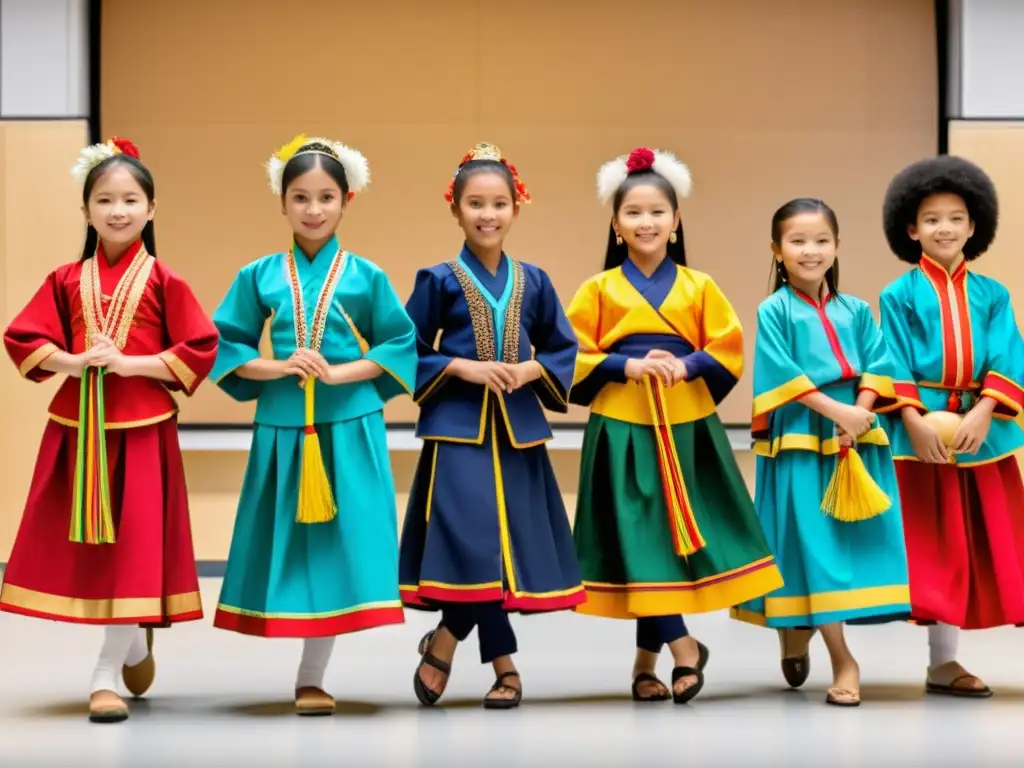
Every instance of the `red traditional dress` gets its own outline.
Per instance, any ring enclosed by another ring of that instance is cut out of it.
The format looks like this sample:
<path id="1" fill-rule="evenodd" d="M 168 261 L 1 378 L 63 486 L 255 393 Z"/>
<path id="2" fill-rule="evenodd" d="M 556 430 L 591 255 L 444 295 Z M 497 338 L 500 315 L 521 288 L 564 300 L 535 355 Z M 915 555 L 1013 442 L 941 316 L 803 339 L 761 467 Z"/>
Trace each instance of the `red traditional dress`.
<path id="1" fill-rule="evenodd" d="M 0 591 L 0 610 L 66 622 L 97 624 L 166 624 L 203 618 L 193 551 L 186 487 L 177 433 L 177 406 L 171 390 L 191 395 L 210 371 L 216 356 L 218 332 L 185 282 L 137 242 L 112 266 L 99 248 L 95 257 L 57 268 L 4 333 L 4 345 L 23 377 L 41 382 L 54 375 L 39 367 L 53 352 L 82 353 L 93 334 L 105 332 L 127 356 L 158 355 L 175 377 L 174 383 L 106 373 L 100 381 L 106 445 L 105 459 L 115 543 L 75 543 L 70 534 L 78 469 L 81 379 L 68 376 L 53 398 L 23 517 Z M 93 368 L 86 382 L 99 378 Z"/>

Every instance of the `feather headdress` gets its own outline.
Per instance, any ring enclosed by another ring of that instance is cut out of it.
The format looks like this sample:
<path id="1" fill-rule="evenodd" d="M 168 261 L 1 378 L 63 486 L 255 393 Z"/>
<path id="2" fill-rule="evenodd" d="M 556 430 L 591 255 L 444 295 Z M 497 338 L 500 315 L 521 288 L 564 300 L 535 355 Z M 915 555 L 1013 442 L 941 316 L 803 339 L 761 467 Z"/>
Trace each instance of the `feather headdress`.
<path id="1" fill-rule="evenodd" d="M 597 176 L 597 187 L 598 197 L 602 204 L 608 204 L 613 198 L 616 192 L 630 174 L 650 169 L 667 180 L 674 190 L 678 199 L 689 196 L 692 184 L 690 170 L 670 152 L 659 150 L 653 150 L 645 147 L 635 149 L 628 155 L 624 155 L 606 163 L 600 169 Z"/>
<path id="2" fill-rule="evenodd" d="M 285 167 L 290 159 L 301 154 L 320 154 L 332 157 L 342 164 L 349 187 L 349 200 L 368 186 L 370 179 L 370 173 L 367 160 L 360 152 L 342 143 L 319 137 L 310 137 L 300 134 L 276 151 L 265 163 L 271 191 L 278 196 L 282 193 L 282 180 Z"/>
<path id="3" fill-rule="evenodd" d="M 72 175 L 79 184 L 83 184 L 91 171 L 104 160 L 119 154 L 123 154 L 139 161 L 139 151 L 135 144 L 128 140 L 114 136 L 102 143 L 87 146 L 80 151 L 77 161 L 71 170 Z"/>

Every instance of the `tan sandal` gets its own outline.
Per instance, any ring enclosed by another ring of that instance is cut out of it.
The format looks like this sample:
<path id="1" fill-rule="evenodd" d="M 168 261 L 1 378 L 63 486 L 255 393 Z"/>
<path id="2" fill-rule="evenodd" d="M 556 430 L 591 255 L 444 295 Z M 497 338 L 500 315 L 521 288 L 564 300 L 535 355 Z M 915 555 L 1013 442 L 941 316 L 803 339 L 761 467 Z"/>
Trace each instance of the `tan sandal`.
<path id="1" fill-rule="evenodd" d="M 296 715 L 305 716 L 326 716 L 334 714 L 336 705 L 334 698 L 321 689 L 316 687 L 309 686 L 300 688 L 296 691 L 295 702 Z"/>
<path id="2" fill-rule="evenodd" d="M 152 653 L 154 634 L 152 628 L 146 628 L 146 635 L 147 647 L 149 652 L 146 658 L 138 664 L 133 666 L 123 665 L 122 670 L 122 678 L 127 689 L 135 698 L 140 698 L 147 692 L 154 682 L 156 671 L 155 660 Z"/>
<path id="3" fill-rule="evenodd" d="M 826 703 L 831 705 L 845 707 L 855 707 L 860 705 L 861 701 L 859 692 L 846 688 L 832 687 L 827 690 Z"/>
<path id="4" fill-rule="evenodd" d="M 929 680 L 926 681 L 926 693 L 968 698 L 990 698 L 994 692 L 976 676 L 967 672 L 955 677 L 947 684 L 934 683 Z M 973 685 L 974 681 L 983 684 L 980 688 Z"/>
<path id="5" fill-rule="evenodd" d="M 128 719 L 129 713 L 128 707 L 125 701 L 112 690 L 100 690 L 91 694 L 89 705 L 89 721 L 96 723 L 112 723 L 121 722 Z"/>

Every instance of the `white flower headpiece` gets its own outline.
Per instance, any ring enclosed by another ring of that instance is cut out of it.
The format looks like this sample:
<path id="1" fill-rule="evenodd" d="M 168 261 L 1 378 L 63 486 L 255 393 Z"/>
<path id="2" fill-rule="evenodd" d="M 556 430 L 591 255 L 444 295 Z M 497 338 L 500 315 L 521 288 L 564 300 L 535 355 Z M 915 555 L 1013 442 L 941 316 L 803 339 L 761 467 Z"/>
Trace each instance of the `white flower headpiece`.
<path id="1" fill-rule="evenodd" d="M 341 143 L 318 137 L 310 137 L 300 134 L 273 154 L 266 163 L 266 167 L 271 191 L 279 197 L 282 192 L 282 181 L 285 166 L 292 157 L 301 154 L 321 154 L 332 157 L 340 162 L 344 169 L 349 188 L 349 200 L 369 184 L 370 174 L 367 160 L 360 152 Z M 321 145 L 315 147 L 309 145 Z"/>
<path id="2" fill-rule="evenodd" d="M 117 137 L 112 137 L 105 142 L 87 146 L 80 151 L 77 161 L 71 170 L 71 174 L 79 184 L 83 184 L 91 171 L 104 160 L 122 153 L 139 161 L 139 150 L 131 141 Z"/>
<path id="3" fill-rule="evenodd" d="M 692 184 L 689 169 L 670 152 L 645 148 L 637 148 L 628 155 L 624 155 L 606 163 L 600 169 L 597 176 L 597 185 L 598 197 L 602 204 L 610 203 L 618 189 L 630 174 L 641 171 L 651 170 L 666 179 L 675 191 L 677 198 L 683 198 L 689 196 Z"/>

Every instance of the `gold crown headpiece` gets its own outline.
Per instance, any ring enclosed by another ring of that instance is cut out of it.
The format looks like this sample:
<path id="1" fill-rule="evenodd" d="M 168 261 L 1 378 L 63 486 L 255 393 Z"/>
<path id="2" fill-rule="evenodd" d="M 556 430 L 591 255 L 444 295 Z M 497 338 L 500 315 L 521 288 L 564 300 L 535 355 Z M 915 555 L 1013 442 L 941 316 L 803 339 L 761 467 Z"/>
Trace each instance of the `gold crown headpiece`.
<path id="1" fill-rule="evenodd" d="M 454 189 L 456 178 L 463 167 L 469 162 L 475 160 L 489 160 L 501 163 L 507 167 L 512 176 L 516 193 L 516 203 L 528 203 L 532 200 L 529 191 L 521 179 L 515 166 L 502 156 L 501 150 L 497 146 L 487 143 L 478 143 L 469 152 L 464 155 L 455 172 L 444 198 L 451 204 L 454 200 Z"/>

